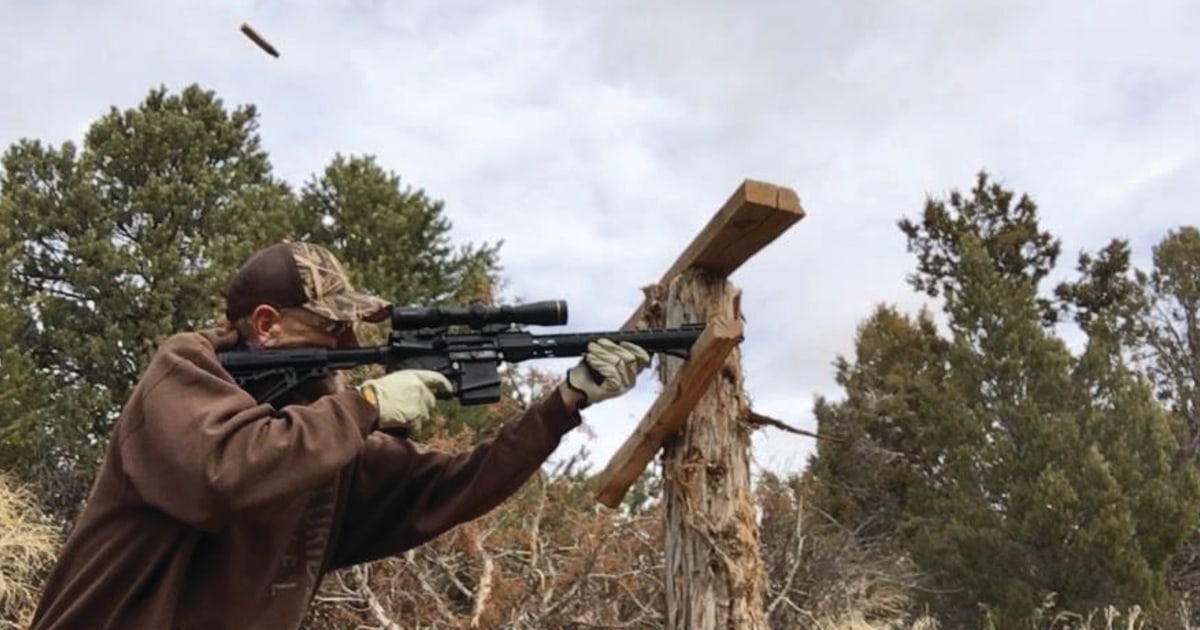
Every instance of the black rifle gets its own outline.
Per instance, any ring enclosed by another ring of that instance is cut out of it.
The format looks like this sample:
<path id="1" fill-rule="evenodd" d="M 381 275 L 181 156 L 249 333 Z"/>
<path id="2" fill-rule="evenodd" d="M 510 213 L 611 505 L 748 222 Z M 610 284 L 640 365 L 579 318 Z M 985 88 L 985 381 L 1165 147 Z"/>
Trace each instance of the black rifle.
<path id="1" fill-rule="evenodd" d="M 604 337 L 616 342 L 629 341 L 651 352 L 687 358 L 692 346 L 704 330 L 704 324 L 689 324 L 678 328 L 536 335 L 526 331 L 519 325 L 561 325 L 567 323 L 567 302 L 554 300 L 522 305 L 489 307 L 474 303 L 466 307 L 392 307 L 391 320 L 392 328 L 387 345 L 344 349 L 303 348 L 221 352 L 219 361 L 240 386 L 250 391 L 257 383 L 269 387 L 257 397 L 259 402 L 271 402 L 306 380 L 323 377 L 331 372 L 369 364 L 382 365 L 387 372 L 403 369 L 422 369 L 438 371 L 448 377 L 455 387 L 454 396 L 464 405 L 489 404 L 500 400 L 501 381 L 499 371 L 500 362 L 516 363 L 532 359 L 582 356 L 590 343 Z M 470 332 L 451 333 L 450 326 L 469 326 Z"/>

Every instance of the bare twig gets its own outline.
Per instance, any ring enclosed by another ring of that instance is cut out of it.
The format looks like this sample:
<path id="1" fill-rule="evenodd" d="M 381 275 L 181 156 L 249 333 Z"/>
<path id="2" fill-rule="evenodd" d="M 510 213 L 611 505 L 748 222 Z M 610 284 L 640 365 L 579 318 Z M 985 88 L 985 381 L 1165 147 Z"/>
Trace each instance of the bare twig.
<path id="1" fill-rule="evenodd" d="M 838 442 L 842 440 L 825 435 L 822 435 L 802 429 L 796 428 L 789 425 L 780 420 L 749 410 L 745 419 L 746 423 L 756 426 L 772 426 L 788 432 L 818 439 Z"/>
<path id="2" fill-rule="evenodd" d="M 804 509 L 803 498 L 797 500 L 795 531 L 796 543 L 796 556 L 784 584 L 775 598 L 768 607 L 767 611 L 768 617 L 777 608 L 780 603 L 786 599 L 786 595 L 790 590 L 800 567 L 803 563 L 803 556 L 804 536 L 802 530 Z"/>
<path id="3" fill-rule="evenodd" d="M 410 569 L 412 574 L 417 580 L 421 588 L 432 600 L 441 616 L 448 622 L 453 624 L 456 619 L 455 615 L 448 609 L 445 602 L 433 587 L 428 582 L 416 562 L 412 550 L 405 553 L 407 562 L 406 564 Z"/>
<path id="4" fill-rule="evenodd" d="M 481 558 L 481 570 L 476 591 L 474 607 L 469 627 L 476 628 L 480 627 L 480 622 L 487 605 L 492 588 L 494 565 L 491 555 L 485 549 L 482 541 L 482 537 L 472 530 L 470 536 L 470 541 L 475 552 Z"/>
<path id="5" fill-rule="evenodd" d="M 375 620 L 379 623 L 384 630 L 401 630 L 401 626 L 389 617 L 386 609 L 369 585 L 369 565 L 357 565 L 354 570 L 360 584 L 360 591 L 367 606 Z"/>

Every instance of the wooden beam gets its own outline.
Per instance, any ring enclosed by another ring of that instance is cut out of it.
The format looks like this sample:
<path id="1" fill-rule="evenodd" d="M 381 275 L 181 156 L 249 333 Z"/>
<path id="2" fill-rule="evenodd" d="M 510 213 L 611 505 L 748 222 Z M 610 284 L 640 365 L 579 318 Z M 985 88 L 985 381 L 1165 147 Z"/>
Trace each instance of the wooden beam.
<path id="1" fill-rule="evenodd" d="M 792 225 L 806 216 L 795 190 L 747 178 L 733 193 L 726 202 L 663 275 L 658 284 L 665 286 L 674 276 L 691 267 L 713 271 L 727 277 L 759 251 L 776 239 Z M 625 330 L 636 328 L 640 325 L 647 304 L 644 300 L 621 328 Z"/>
<path id="2" fill-rule="evenodd" d="M 663 390 L 636 429 L 609 461 L 608 465 L 596 478 L 598 486 L 597 500 L 609 507 L 616 507 L 662 446 L 665 439 L 679 431 L 724 364 L 727 358 L 743 337 L 742 322 L 718 316 L 708 320 L 704 333 L 698 338 L 691 351 L 690 357 Z"/>

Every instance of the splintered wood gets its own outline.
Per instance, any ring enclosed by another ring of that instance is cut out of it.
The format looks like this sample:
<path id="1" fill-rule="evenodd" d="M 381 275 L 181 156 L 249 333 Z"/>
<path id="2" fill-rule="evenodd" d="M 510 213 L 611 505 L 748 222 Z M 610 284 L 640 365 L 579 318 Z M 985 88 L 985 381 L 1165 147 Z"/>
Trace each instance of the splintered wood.
<path id="1" fill-rule="evenodd" d="M 647 289 L 646 298 L 622 326 L 624 330 L 661 327 L 661 293 L 682 273 L 691 269 L 704 270 L 725 278 L 805 215 L 795 191 L 754 180 L 745 180 L 686 248 L 657 284 Z M 706 333 L 693 349 L 691 363 L 697 364 L 681 371 L 669 382 L 646 415 L 596 478 L 598 502 L 615 508 L 661 449 L 664 441 L 682 427 L 683 419 L 696 404 L 696 397 L 709 387 L 714 375 L 711 365 L 720 364 L 740 339 L 742 332 L 740 319 L 715 317 L 706 321 Z"/>
<path id="2" fill-rule="evenodd" d="M 662 394 L 658 397 L 629 440 L 624 443 L 601 475 L 603 481 L 598 498 L 600 502 L 611 507 L 617 505 L 627 490 L 644 471 L 667 438 L 681 429 L 687 416 L 710 385 L 727 358 L 742 338 L 742 326 L 739 321 L 719 318 L 708 321 L 707 327 L 693 347 L 690 359 L 668 382 Z"/>
<path id="3" fill-rule="evenodd" d="M 716 377 L 699 398 L 677 438 L 665 442 L 663 471 L 666 508 L 666 563 L 667 629 L 698 630 L 721 628 L 757 629 L 767 627 L 764 610 L 765 574 L 761 556 L 750 477 L 750 444 L 753 428 L 742 421 L 751 407 L 743 388 L 740 350 L 735 349 L 724 359 Z M 665 325 L 669 327 L 698 319 L 741 319 L 739 291 L 718 273 L 690 269 L 673 280 L 665 306 Z M 659 367 L 662 380 L 671 381 L 688 367 L 678 358 L 665 358 Z"/>
<path id="4" fill-rule="evenodd" d="M 615 508 L 657 454 L 662 451 L 666 515 L 666 628 L 696 630 L 723 628 L 756 629 L 768 627 L 764 606 L 765 581 L 749 472 L 751 424 L 744 420 L 752 415 L 743 386 L 738 344 L 742 336 L 740 293 L 728 280 L 728 276 L 805 215 L 794 190 L 746 179 L 655 284 L 645 288 L 646 298 L 624 324 L 623 329 L 670 327 L 705 321 L 706 328 L 687 360 L 660 355 L 659 376 L 665 387 L 637 428 L 596 478 L 598 501 Z"/>

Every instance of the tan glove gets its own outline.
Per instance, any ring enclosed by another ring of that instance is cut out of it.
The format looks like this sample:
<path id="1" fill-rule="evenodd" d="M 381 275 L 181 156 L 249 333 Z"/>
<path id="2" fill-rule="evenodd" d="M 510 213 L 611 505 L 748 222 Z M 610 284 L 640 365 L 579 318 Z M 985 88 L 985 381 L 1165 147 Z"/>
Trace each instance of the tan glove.
<path id="1" fill-rule="evenodd" d="M 632 389 L 638 375 L 650 365 L 650 356 L 644 349 L 630 342 L 623 342 L 619 344 L 608 339 L 600 339 L 589 344 L 587 351 L 579 364 L 568 370 L 566 379 L 561 387 L 568 387 L 582 394 L 585 399 L 580 408 L 622 395 Z"/>
<path id="2" fill-rule="evenodd" d="M 406 428 L 413 431 L 419 430 L 423 424 L 429 420 L 436 405 L 436 394 L 450 394 L 454 387 L 445 376 L 436 371 L 411 369 L 395 371 L 379 378 L 365 381 L 359 388 L 364 397 L 379 409 L 379 429 Z"/>

